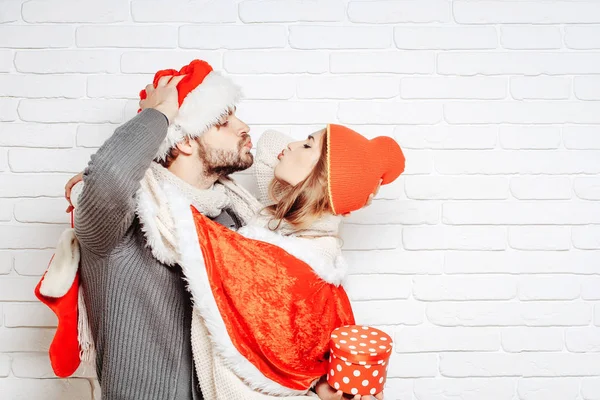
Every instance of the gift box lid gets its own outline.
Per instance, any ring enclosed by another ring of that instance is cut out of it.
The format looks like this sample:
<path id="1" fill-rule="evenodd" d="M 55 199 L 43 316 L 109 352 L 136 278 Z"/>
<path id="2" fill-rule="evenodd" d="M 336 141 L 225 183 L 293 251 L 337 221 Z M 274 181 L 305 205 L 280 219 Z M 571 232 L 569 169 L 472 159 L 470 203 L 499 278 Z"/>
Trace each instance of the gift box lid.
<path id="1" fill-rule="evenodd" d="M 351 325 L 353 326 L 344 326 L 336 329 L 331 333 L 330 346 L 333 353 L 345 361 L 360 361 L 375 362 L 387 359 L 390 355 L 393 347 L 393 343 L 391 337 L 383 331 L 372 327 Z"/>

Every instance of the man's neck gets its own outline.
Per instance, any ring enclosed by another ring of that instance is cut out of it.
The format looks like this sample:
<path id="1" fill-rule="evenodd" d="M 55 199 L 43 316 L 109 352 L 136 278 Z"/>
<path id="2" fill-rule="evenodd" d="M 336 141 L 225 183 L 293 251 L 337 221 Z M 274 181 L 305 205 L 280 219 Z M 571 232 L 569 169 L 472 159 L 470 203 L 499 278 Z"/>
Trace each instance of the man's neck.
<path id="1" fill-rule="evenodd" d="M 179 163 L 175 162 L 170 166 L 168 168 L 169 171 L 185 182 L 196 188 L 201 190 L 205 190 L 211 188 L 218 179 L 218 176 L 207 176 L 203 171 L 199 171 L 198 168 L 191 168 L 183 163 Z"/>

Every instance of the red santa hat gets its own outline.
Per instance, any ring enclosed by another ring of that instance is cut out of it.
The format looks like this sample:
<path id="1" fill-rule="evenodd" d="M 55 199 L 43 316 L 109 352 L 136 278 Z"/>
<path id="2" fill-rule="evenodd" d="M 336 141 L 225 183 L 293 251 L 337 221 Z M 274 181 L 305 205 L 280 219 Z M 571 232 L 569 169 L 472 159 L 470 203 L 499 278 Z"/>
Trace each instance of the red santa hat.
<path id="1" fill-rule="evenodd" d="M 178 71 L 173 69 L 161 70 L 155 74 L 153 84 L 155 88 L 161 77 L 171 75 L 175 76 L 186 75 L 177 85 L 180 109 L 178 114 L 169 126 L 167 136 L 158 151 L 156 158 L 163 160 L 171 148 L 186 138 L 195 138 L 200 136 L 211 127 L 218 123 L 220 119 L 234 109 L 241 97 L 241 89 L 229 79 L 214 71 L 212 67 L 205 61 L 196 59 Z M 144 89 L 140 93 L 140 99 L 145 99 L 147 95 Z"/>

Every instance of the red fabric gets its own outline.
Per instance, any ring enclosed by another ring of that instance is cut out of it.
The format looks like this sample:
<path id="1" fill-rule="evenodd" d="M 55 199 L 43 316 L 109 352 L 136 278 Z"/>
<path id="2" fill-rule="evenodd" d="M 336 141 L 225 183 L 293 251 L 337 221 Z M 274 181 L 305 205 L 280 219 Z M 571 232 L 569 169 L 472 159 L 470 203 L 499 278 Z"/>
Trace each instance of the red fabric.
<path id="1" fill-rule="evenodd" d="M 177 84 L 179 106 L 181 106 L 186 96 L 193 90 L 201 84 L 209 73 L 213 71 L 212 67 L 205 61 L 196 59 L 189 64 L 183 67 L 178 71 L 174 69 L 167 69 L 156 72 L 153 82 L 153 86 L 156 88 L 161 77 L 171 75 L 173 76 L 188 75 Z M 141 100 L 147 99 L 147 94 L 145 89 L 141 90 L 139 95 Z M 141 108 L 137 111 L 140 112 Z"/>
<path id="2" fill-rule="evenodd" d="M 51 309 L 56 315 L 58 319 L 58 325 L 57 330 L 50 346 L 49 353 L 52 369 L 57 376 L 63 378 L 71 376 L 77 369 L 80 364 L 80 354 L 78 338 L 78 303 L 79 273 L 77 273 L 72 285 L 68 291 L 63 297 L 55 298 L 45 296 L 40 293 L 40 287 L 44 277 L 40 281 L 37 285 L 34 291 L 37 298 Z"/>
<path id="3" fill-rule="evenodd" d="M 327 283 L 319 278 L 308 265 L 275 245 L 246 238 L 210 220 L 192 207 L 195 224 L 212 291 L 230 337 L 236 349 L 268 378 L 288 388 L 300 390 L 308 389 L 313 381 L 326 374 L 328 363 L 330 333 L 337 327 L 354 324 L 354 318 L 350 303 L 344 289 Z"/>

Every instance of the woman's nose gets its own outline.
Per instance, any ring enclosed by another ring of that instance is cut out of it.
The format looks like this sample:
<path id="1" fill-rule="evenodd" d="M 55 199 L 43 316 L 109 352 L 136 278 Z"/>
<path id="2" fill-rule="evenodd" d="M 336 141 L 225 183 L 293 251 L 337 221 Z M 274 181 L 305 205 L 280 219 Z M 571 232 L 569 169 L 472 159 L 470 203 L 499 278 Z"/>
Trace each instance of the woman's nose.
<path id="1" fill-rule="evenodd" d="M 291 151 L 296 148 L 302 143 L 300 142 L 293 142 L 289 144 L 288 144 L 287 148 Z"/>

